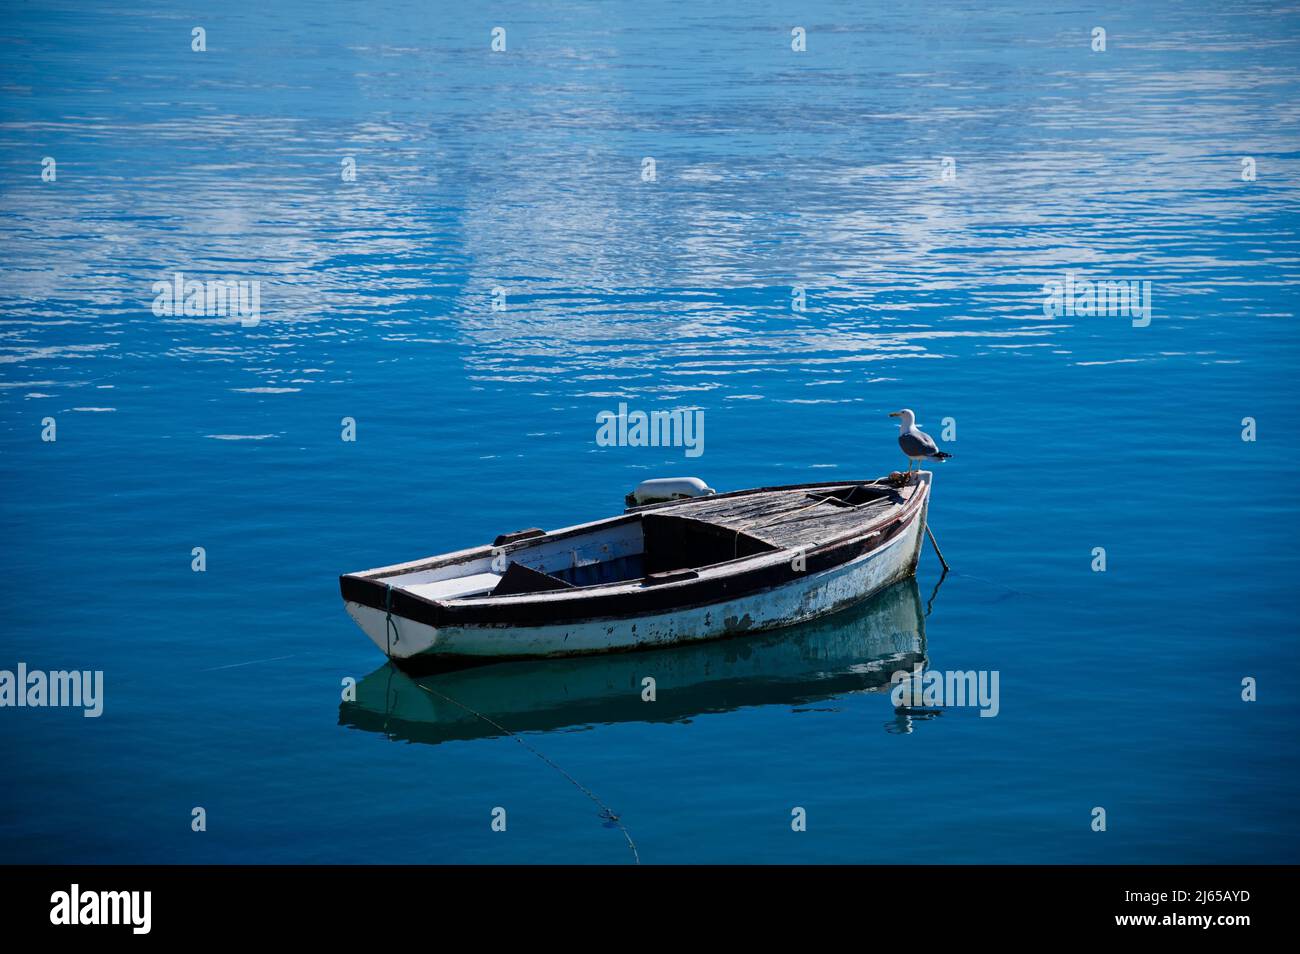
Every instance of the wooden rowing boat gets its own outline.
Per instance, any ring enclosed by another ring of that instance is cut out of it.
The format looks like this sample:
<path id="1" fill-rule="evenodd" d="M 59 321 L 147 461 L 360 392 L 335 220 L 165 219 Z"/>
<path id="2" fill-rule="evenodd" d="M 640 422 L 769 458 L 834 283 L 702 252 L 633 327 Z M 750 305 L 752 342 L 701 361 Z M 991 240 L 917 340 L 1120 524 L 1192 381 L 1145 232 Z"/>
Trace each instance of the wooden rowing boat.
<path id="1" fill-rule="evenodd" d="M 400 664 L 439 659 L 493 660 L 575 655 L 656 647 L 763 631 L 801 622 L 843 609 L 914 573 L 925 528 L 932 474 L 922 471 L 869 481 L 818 483 L 752 489 L 631 506 L 621 515 L 554 531 L 528 530 L 499 536 L 493 544 L 342 576 L 339 583 L 348 613 L 387 656 Z"/>

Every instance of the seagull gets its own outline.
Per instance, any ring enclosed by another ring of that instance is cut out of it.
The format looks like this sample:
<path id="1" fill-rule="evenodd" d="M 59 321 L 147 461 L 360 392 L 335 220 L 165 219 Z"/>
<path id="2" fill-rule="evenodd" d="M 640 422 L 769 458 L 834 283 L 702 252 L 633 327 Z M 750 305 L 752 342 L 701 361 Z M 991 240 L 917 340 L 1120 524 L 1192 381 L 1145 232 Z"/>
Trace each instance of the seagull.
<path id="1" fill-rule="evenodd" d="M 907 408 L 890 413 L 890 417 L 900 418 L 900 426 L 899 445 L 909 459 L 909 473 L 912 469 L 913 463 L 925 460 L 934 460 L 941 461 L 949 459 L 952 455 L 939 450 L 935 441 L 916 426 L 914 412 Z"/>

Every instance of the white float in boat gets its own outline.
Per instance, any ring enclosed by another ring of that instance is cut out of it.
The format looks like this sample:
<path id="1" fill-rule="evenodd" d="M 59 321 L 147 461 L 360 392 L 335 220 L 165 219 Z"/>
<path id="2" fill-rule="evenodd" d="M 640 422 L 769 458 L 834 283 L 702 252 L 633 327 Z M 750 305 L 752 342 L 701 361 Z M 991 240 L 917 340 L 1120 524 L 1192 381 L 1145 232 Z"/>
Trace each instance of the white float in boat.
<path id="1" fill-rule="evenodd" d="M 697 477 L 677 477 L 673 478 L 659 478 L 642 481 L 626 499 L 627 506 L 631 506 L 711 495 L 717 492 L 706 485 L 704 481 Z"/>

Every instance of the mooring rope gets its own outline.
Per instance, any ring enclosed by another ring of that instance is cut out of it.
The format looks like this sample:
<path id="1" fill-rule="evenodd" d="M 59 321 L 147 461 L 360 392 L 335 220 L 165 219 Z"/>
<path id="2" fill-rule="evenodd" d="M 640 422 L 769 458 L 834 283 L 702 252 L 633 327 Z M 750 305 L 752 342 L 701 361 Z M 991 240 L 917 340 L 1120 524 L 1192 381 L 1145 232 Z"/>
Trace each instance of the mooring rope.
<path id="1" fill-rule="evenodd" d="M 933 589 L 925 609 L 924 616 L 927 619 L 930 615 L 933 607 L 934 601 L 938 593 L 941 586 L 949 572 L 946 567 L 942 572 Z"/>
<path id="2" fill-rule="evenodd" d="M 391 584 L 386 584 L 386 596 L 385 600 L 386 622 L 386 631 L 387 655 L 391 660 L 392 656 L 392 648 L 393 636 L 396 636 L 396 641 L 400 641 L 400 634 L 392 617 L 391 610 L 391 604 L 393 588 Z"/>
<path id="3" fill-rule="evenodd" d="M 545 763 L 554 769 L 594 802 L 601 810 L 601 817 L 615 824 L 623 834 L 634 856 L 635 863 L 639 865 L 639 854 L 632 838 L 618 815 L 610 809 L 590 790 L 541 752 L 529 745 L 518 735 L 485 715 L 445 694 L 420 683 L 415 683 L 419 688 L 444 700 L 468 712 L 509 736 Z"/>
<path id="4" fill-rule="evenodd" d="M 931 543 L 938 559 L 942 566 L 945 573 L 950 569 L 949 565 L 946 561 L 940 549 L 934 534 L 927 520 L 925 529 Z"/>

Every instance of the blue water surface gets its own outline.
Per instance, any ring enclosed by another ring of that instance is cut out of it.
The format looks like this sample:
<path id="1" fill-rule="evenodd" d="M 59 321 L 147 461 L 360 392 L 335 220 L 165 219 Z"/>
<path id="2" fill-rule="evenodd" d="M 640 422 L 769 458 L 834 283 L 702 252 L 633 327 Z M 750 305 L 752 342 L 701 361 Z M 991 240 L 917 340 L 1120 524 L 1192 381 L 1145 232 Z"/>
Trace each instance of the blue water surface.
<path id="1" fill-rule="evenodd" d="M 103 669 L 106 700 L 98 720 L 69 709 L 0 708 L 0 862 L 633 862 L 627 840 L 600 807 L 615 811 L 643 862 L 1294 862 L 1300 859 L 1300 653 L 1296 644 L 1297 280 L 1300 276 L 1300 9 L 1272 3 L 541 3 L 291 3 L 11 3 L 0 27 L 0 669 Z M 612 660 L 507 665 L 426 681 L 515 734 L 502 732 L 396 675 L 341 608 L 337 574 L 479 544 L 523 526 L 559 527 L 614 513 L 640 478 L 697 473 L 718 489 L 875 476 L 903 466 L 888 413 L 906 405 L 955 457 L 937 468 L 930 519 L 952 569 L 930 604 L 939 566 L 927 550 L 916 583 L 820 628 Z M 897 716 L 879 673 L 918 652 L 935 669 L 999 672 L 999 715 Z M 261 281 L 260 322 L 153 314 L 153 284 L 175 274 Z M 704 412 L 704 450 L 597 446 L 595 417 L 618 407 Z M 1150 281 L 1153 317 L 1044 315 L 1044 286 L 1067 275 Z M 658 702 L 640 701 L 645 675 L 658 677 Z M 361 682 L 357 702 L 340 701 L 346 677 Z"/>

